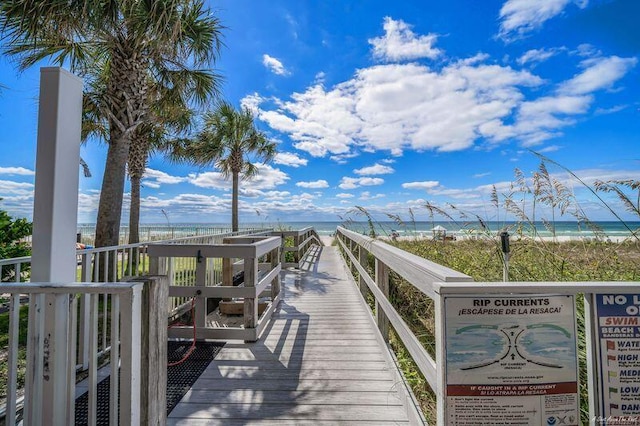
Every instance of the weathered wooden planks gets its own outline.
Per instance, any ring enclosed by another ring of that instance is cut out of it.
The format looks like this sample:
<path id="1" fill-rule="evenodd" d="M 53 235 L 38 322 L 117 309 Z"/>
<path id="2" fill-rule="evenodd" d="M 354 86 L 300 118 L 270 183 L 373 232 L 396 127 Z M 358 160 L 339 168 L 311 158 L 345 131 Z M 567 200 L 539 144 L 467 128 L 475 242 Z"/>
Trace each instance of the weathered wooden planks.
<path id="1" fill-rule="evenodd" d="M 258 342 L 248 344 L 228 343 L 169 416 L 168 424 L 192 425 L 203 424 L 272 424 L 285 425 L 360 424 L 365 425 L 408 424 L 407 408 L 402 403 L 407 399 L 397 391 L 402 387 L 377 330 L 371 311 L 362 300 L 357 286 L 347 278 L 342 264 L 334 247 L 324 247 L 316 261 L 316 265 L 303 272 L 283 271 L 282 285 L 285 289 L 285 298 Z"/>

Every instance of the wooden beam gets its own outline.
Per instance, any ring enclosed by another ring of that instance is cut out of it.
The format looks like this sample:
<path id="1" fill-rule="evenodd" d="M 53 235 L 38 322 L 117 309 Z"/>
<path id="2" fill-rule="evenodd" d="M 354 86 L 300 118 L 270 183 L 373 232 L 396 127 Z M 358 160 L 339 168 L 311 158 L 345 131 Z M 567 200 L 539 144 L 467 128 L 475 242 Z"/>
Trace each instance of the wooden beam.
<path id="1" fill-rule="evenodd" d="M 252 298 L 244 298 L 244 325 L 245 329 L 252 329 L 256 328 L 259 316 L 258 313 L 258 301 L 256 297 Z M 246 288 L 255 287 L 258 274 L 258 265 L 257 258 L 245 258 L 244 284 Z"/>
<path id="2" fill-rule="evenodd" d="M 168 322 L 166 314 L 168 310 L 168 281 L 166 276 L 149 276 L 134 279 L 135 282 L 144 282 L 144 287 L 142 295 L 141 368 L 141 412 L 140 417 L 143 424 L 152 425 L 164 425 L 166 421 L 167 348 L 167 332 Z"/>

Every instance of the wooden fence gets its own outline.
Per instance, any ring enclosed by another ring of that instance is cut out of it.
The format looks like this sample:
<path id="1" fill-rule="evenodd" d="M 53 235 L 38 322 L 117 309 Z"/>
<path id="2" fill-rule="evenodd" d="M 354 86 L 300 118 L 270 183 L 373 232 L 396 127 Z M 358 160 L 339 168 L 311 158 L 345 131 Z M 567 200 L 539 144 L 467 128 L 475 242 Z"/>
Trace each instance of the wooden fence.
<path id="1" fill-rule="evenodd" d="M 255 237 L 228 237 L 224 239 L 225 244 L 153 244 L 148 247 L 149 255 L 151 259 L 151 274 L 169 275 L 169 297 L 174 299 L 170 305 L 173 315 L 177 309 L 183 310 L 189 306 L 191 299 L 195 299 L 195 317 L 196 337 L 204 339 L 240 339 L 248 341 L 255 341 L 270 318 L 273 311 L 281 299 L 279 275 L 281 269 L 280 260 L 281 239 L 277 237 L 257 236 Z M 207 299 L 242 299 L 243 327 L 215 327 L 207 325 Z M 170 329 L 170 337 L 191 337 L 193 333 L 192 328 L 187 326 L 177 326 Z M 258 315 L 259 299 L 269 287 L 269 304 L 262 315 Z M 241 286 L 232 286 L 234 264 L 244 272 Z M 181 264 L 180 269 L 176 268 L 175 264 Z"/>
<path id="2" fill-rule="evenodd" d="M 140 415 L 141 305 L 143 283 L 77 283 L 55 284 L 28 283 L 3 285 L 2 292 L 10 294 L 10 309 L 8 358 L 8 380 L 6 414 L 5 424 L 15 424 L 19 406 L 24 406 L 24 424 L 74 424 L 74 417 L 77 347 L 78 293 L 89 297 L 89 329 L 88 337 L 91 355 L 88 360 L 89 394 L 88 417 L 95 420 L 96 409 L 98 355 L 98 295 L 107 295 L 111 306 L 110 319 L 110 340 L 119 342 L 111 351 L 111 377 L 110 402 L 112 423 L 126 425 L 139 424 Z M 27 366 L 24 401 L 18 397 L 17 379 L 18 371 L 20 295 L 28 294 L 30 302 L 27 341 Z M 45 324 L 45 317 L 56 319 L 54 324 Z M 120 413 L 118 417 L 118 397 L 120 401 Z M 118 380 L 118 365 L 120 365 L 121 373 Z M 66 307 L 65 312 L 60 311 L 60 307 Z"/>
<path id="3" fill-rule="evenodd" d="M 600 394 L 596 375 L 596 339 L 594 319 L 594 294 L 640 294 L 640 282 L 474 282 L 469 276 L 394 247 L 381 241 L 370 238 L 340 227 L 337 231 L 337 240 L 345 256 L 346 261 L 365 299 L 370 292 L 375 300 L 375 314 L 381 334 L 388 340 L 389 330 L 391 326 L 437 397 L 437 425 L 448 424 L 446 417 L 446 382 L 444 337 L 445 299 L 462 295 L 482 295 L 488 297 L 500 295 L 536 295 L 543 294 L 580 296 L 584 298 L 585 314 L 584 320 L 586 328 L 585 334 L 587 353 L 588 393 L 589 418 L 595 419 L 604 414 L 598 411 L 596 402 Z M 435 358 L 431 356 L 391 303 L 389 299 L 389 279 L 391 270 L 433 301 L 436 313 L 431 320 L 435 321 Z M 369 271 L 371 255 L 375 263 L 373 277 Z"/>

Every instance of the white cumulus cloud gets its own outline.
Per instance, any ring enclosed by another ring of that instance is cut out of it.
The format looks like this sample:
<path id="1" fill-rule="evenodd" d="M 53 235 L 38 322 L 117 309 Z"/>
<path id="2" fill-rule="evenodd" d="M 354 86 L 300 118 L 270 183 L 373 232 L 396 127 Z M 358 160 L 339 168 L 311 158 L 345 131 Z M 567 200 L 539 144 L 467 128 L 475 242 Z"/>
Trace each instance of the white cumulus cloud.
<path id="1" fill-rule="evenodd" d="M 403 182 L 402 187 L 406 189 L 420 189 L 425 190 L 434 188 L 439 186 L 439 181 L 416 181 L 414 182 L 410 182 L 404 183 Z"/>
<path id="2" fill-rule="evenodd" d="M 528 63 L 535 64 L 543 62 L 554 56 L 564 49 L 559 48 L 555 48 L 549 49 L 542 48 L 540 49 L 531 49 L 524 53 L 521 57 L 516 60 L 519 65 L 524 65 Z"/>
<path id="3" fill-rule="evenodd" d="M 374 165 L 354 170 L 354 173 L 360 175 L 375 175 L 390 174 L 396 172 L 392 167 L 381 165 L 377 163 Z"/>
<path id="4" fill-rule="evenodd" d="M 301 181 L 296 183 L 296 186 L 304 188 L 310 188 L 315 189 L 328 188 L 329 186 L 328 182 L 325 180 L 318 180 L 316 181 Z"/>
<path id="5" fill-rule="evenodd" d="M 143 185 L 152 188 L 160 188 L 161 184 L 176 184 L 187 181 L 187 177 L 173 176 L 165 172 L 149 168 L 145 170 L 143 181 Z"/>
<path id="6" fill-rule="evenodd" d="M 288 166 L 292 167 L 297 168 L 301 166 L 307 166 L 308 160 L 300 157 L 294 153 L 284 152 L 280 152 L 276 154 L 274 159 L 274 163 Z"/>
<path id="7" fill-rule="evenodd" d="M 286 183 L 289 178 L 287 174 L 278 169 L 266 164 L 256 164 L 258 171 L 257 175 L 241 182 L 240 187 L 248 187 L 259 190 L 272 189 L 278 186 Z M 188 177 L 188 182 L 196 186 L 204 188 L 209 188 L 223 190 L 229 190 L 231 187 L 231 182 L 218 172 L 205 172 L 201 173 L 191 173 Z"/>
<path id="8" fill-rule="evenodd" d="M 384 17 L 383 27 L 386 35 L 368 40 L 373 47 L 373 56 L 379 59 L 390 62 L 423 58 L 428 58 L 433 59 L 437 57 L 442 53 L 440 49 L 433 47 L 436 41 L 438 36 L 434 34 L 422 35 L 418 36 L 411 30 L 411 26 L 401 20 L 395 20 L 390 17 Z"/>
<path id="9" fill-rule="evenodd" d="M 277 75 L 285 76 L 290 75 L 290 72 L 286 69 L 281 61 L 276 58 L 264 53 L 262 62 L 264 66 L 272 72 Z"/>
<path id="10" fill-rule="evenodd" d="M 614 87 L 637 63 L 637 58 L 607 57 L 593 57 L 583 60 L 575 76 L 563 82 L 549 82 L 529 71 L 489 62 L 488 55 L 482 53 L 432 68 L 416 63 L 375 65 L 357 70 L 352 78 L 330 87 L 315 83 L 304 91 L 292 93 L 288 99 L 251 97 L 250 101 L 257 111 L 257 117 L 275 130 L 287 134 L 295 147 L 314 157 L 327 157 L 343 165 L 350 158 L 364 152 L 386 151 L 393 156 L 399 156 L 406 150 L 447 152 L 464 150 L 479 145 L 490 146 L 514 140 L 528 147 L 561 135 L 564 128 L 573 125 L 581 115 L 588 113 L 595 100 L 596 91 Z M 543 52 L 529 54 L 528 62 Z"/>
<path id="11" fill-rule="evenodd" d="M 340 184 L 339 183 L 339 188 L 347 190 L 350 189 L 354 189 L 363 186 L 375 186 L 384 184 L 384 179 L 380 178 L 363 177 L 357 178 L 347 177 L 343 177 Z"/>
<path id="12" fill-rule="evenodd" d="M 583 8 L 587 6 L 589 0 L 508 0 L 503 5 L 500 11 L 500 24 L 499 37 L 506 41 L 509 41 L 520 38 L 539 28 L 548 20 L 560 14 L 569 4 L 574 3 Z"/>
<path id="13" fill-rule="evenodd" d="M 35 171 L 21 167 L 0 167 L 0 174 L 17 175 L 21 175 L 28 176 L 35 175 Z"/>
<path id="14" fill-rule="evenodd" d="M 601 58 L 589 59 L 582 62 L 582 64 L 586 69 L 561 85 L 560 92 L 575 95 L 582 95 L 610 87 L 627 73 L 632 68 L 637 64 L 637 58 L 633 57 L 629 58 L 623 58 L 615 56 Z"/>

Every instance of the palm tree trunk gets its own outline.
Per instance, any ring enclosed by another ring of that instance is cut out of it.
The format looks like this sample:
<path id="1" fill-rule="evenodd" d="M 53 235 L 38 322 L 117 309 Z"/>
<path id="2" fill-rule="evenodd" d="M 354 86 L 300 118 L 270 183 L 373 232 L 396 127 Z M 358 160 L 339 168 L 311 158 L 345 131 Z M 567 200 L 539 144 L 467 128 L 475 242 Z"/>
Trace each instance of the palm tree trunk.
<path id="1" fill-rule="evenodd" d="M 134 244 L 139 242 L 139 233 L 140 199 L 141 195 L 140 190 L 140 186 L 141 180 L 139 176 L 130 176 L 131 188 L 131 198 L 129 220 L 129 237 L 128 244 Z"/>
<path id="2" fill-rule="evenodd" d="M 119 235 L 126 170 L 126 165 L 130 142 L 128 137 L 124 133 L 120 139 L 113 139 L 109 145 L 102 185 L 96 226 L 95 247 L 115 246 L 119 244 Z"/>
<path id="3" fill-rule="evenodd" d="M 237 232 L 239 228 L 238 213 L 238 203 L 239 181 L 239 172 L 233 172 L 232 183 L 232 231 Z"/>
<path id="4" fill-rule="evenodd" d="M 115 246 L 119 244 L 119 235 L 126 170 L 129 140 L 124 132 L 119 139 L 112 139 L 109 146 L 103 179 L 97 217 L 95 241 L 96 247 Z M 110 265 L 106 256 L 100 256 L 95 259 L 94 266 L 98 271 L 94 273 L 100 282 L 117 282 L 117 273 Z"/>

